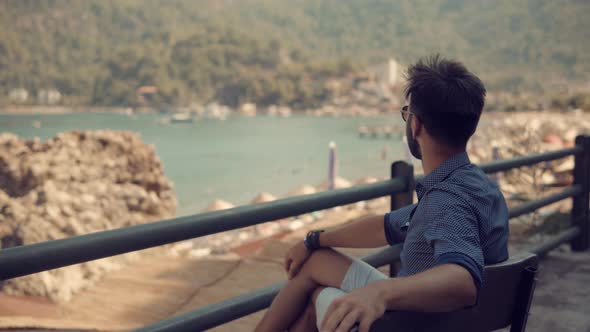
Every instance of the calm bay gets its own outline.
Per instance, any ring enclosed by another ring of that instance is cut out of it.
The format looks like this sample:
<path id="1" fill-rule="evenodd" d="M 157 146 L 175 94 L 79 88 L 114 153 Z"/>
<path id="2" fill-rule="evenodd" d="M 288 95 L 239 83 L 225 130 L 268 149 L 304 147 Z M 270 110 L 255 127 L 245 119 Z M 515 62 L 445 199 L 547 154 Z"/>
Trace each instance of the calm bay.
<path id="1" fill-rule="evenodd" d="M 138 132 L 144 142 L 153 145 L 164 166 L 166 176 L 172 180 L 178 200 L 178 216 L 201 212 L 212 200 L 219 198 L 237 205 L 247 204 L 259 193 L 265 191 L 282 198 L 290 191 L 303 184 L 317 185 L 326 180 L 328 172 L 328 147 L 330 140 L 337 144 L 338 175 L 352 181 L 367 176 L 383 178 L 388 176 L 390 162 L 405 157 L 405 149 L 398 133 L 389 138 L 360 138 L 358 132 L 358 126 L 389 125 L 401 130 L 403 124 L 397 116 L 387 115 L 371 118 L 349 117 L 317 117 L 298 115 L 286 118 L 262 116 L 250 118 L 233 116 L 224 121 L 209 119 L 199 119 L 191 123 L 161 124 L 164 115 L 155 113 L 145 113 L 129 116 L 124 114 L 104 112 L 63 114 L 0 114 L 0 132 L 11 132 L 22 138 L 38 137 L 43 141 L 63 131 L 108 129 Z"/>

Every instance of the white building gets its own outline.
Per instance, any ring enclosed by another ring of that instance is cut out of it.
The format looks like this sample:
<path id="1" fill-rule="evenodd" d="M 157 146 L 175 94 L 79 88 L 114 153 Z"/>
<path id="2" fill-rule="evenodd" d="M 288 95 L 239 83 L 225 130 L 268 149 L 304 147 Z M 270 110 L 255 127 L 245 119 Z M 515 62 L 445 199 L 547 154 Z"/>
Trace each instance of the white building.
<path id="1" fill-rule="evenodd" d="M 370 76 L 378 82 L 378 83 L 392 87 L 396 86 L 401 80 L 402 73 L 402 69 L 400 65 L 394 59 L 390 58 L 390 59 L 383 63 L 371 66 L 367 70 Z"/>
<path id="2" fill-rule="evenodd" d="M 229 115 L 231 113 L 231 109 L 228 107 L 224 105 L 220 105 L 214 102 L 208 104 L 204 107 L 204 111 L 203 114 L 206 118 L 215 119 L 225 120 Z"/>
<path id="3" fill-rule="evenodd" d="M 60 92 L 54 89 L 43 89 L 38 91 L 37 98 L 38 103 L 43 104 L 47 104 L 52 105 L 56 104 L 60 102 L 62 96 Z"/>
<path id="4" fill-rule="evenodd" d="M 12 102 L 19 103 L 23 103 L 27 101 L 28 97 L 28 92 L 27 90 L 22 88 L 17 88 L 19 89 L 12 89 L 9 93 L 9 100 Z"/>
<path id="5" fill-rule="evenodd" d="M 239 110 L 239 113 L 245 116 L 252 117 L 256 116 L 257 112 L 257 105 L 253 103 L 244 103 L 246 104 L 242 104 Z"/>

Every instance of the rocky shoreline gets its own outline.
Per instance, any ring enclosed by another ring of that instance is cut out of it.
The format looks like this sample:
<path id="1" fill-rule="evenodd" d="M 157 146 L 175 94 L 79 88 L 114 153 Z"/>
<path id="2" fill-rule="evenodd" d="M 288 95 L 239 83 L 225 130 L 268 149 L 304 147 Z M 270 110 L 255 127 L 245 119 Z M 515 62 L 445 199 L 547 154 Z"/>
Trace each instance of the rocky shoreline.
<path id="1" fill-rule="evenodd" d="M 497 113 L 489 114 L 485 125 L 480 127 L 468 145 L 468 149 L 472 162 L 479 163 L 500 159 L 505 159 L 566 148 L 574 146 L 576 136 L 584 134 L 590 134 L 590 114 L 582 113 L 570 113 L 524 112 L 522 113 L 515 113 L 505 116 Z M 545 163 L 541 163 L 536 167 L 526 167 L 503 173 L 496 178 L 505 194 L 509 195 L 523 191 L 529 199 L 541 195 L 543 190 L 567 185 L 572 181 L 570 170 L 574 168 L 573 158 L 569 157 Z"/>
<path id="2" fill-rule="evenodd" d="M 577 135 L 590 135 L 590 114 L 581 112 L 522 112 L 518 113 L 487 113 L 486 125 L 480 127 L 469 144 L 468 148 L 472 162 L 477 163 L 489 162 L 498 159 L 505 159 L 573 147 Z M 574 162 L 573 156 L 549 162 L 543 162 L 531 167 L 523 167 L 492 175 L 493 179 L 497 182 L 507 200 L 509 207 L 519 205 L 526 201 L 538 199 L 559 191 L 572 183 Z M 564 227 L 569 223 L 568 216 L 571 206 L 571 200 L 567 199 L 542 208 L 533 213 L 511 219 L 511 241 L 533 241 L 546 235 L 547 231 L 551 233 Z"/>
<path id="3" fill-rule="evenodd" d="M 19 114 L 23 115 L 46 114 L 67 114 L 78 113 L 101 112 L 105 112 L 120 113 L 124 114 L 133 113 L 133 109 L 126 107 L 111 107 L 89 106 L 59 106 L 37 105 L 9 105 L 0 107 L 0 114 L 8 114 L 15 115 Z"/>
<path id="4" fill-rule="evenodd" d="M 37 139 L 23 140 L 12 134 L 0 134 L 0 248 L 6 248 L 112 229 L 173 217 L 176 212 L 176 199 L 170 181 L 164 176 L 162 166 L 152 147 L 143 143 L 138 135 L 129 132 L 98 131 L 62 133 L 44 143 Z M 3 282 L 0 286 L 3 293 L 46 296 L 57 301 L 67 301 L 77 291 L 98 279 L 107 271 L 117 268 L 140 253 L 124 255 L 44 272 Z"/>

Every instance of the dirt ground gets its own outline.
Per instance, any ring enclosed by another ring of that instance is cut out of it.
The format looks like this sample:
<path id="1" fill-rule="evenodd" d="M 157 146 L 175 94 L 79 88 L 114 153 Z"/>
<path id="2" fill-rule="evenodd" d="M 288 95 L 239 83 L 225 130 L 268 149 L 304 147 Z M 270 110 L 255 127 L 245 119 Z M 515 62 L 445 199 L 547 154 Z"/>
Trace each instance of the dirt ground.
<path id="1" fill-rule="evenodd" d="M 325 218 L 307 227 L 285 235 L 280 239 L 273 238 L 235 248 L 232 254 L 207 258 L 150 257 L 132 264 L 121 270 L 110 273 L 97 283 L 79 293 L 69 303 L 54 303 L 44 298 L 0 295 L 0 331 L 10 329 L 94 330 L 105 331 L 123 331 L 135 329 L 163 319 L 252 291 L 285 280 L 285 275 L 282 269 L 282 260 L 286 251 L 294 241 L 299 241 L 310 228 L 327 228 L 358 217 L 361 212 L 342 209 L 338 209 L 326 214 Z M 216 331 L 242 331 L 251 330 L 254 324 L 260 319 L 263 311 L 214 329 Z M 366 251 L 346 251 L 352 255 L 358 255 L 370 252 Z"/>

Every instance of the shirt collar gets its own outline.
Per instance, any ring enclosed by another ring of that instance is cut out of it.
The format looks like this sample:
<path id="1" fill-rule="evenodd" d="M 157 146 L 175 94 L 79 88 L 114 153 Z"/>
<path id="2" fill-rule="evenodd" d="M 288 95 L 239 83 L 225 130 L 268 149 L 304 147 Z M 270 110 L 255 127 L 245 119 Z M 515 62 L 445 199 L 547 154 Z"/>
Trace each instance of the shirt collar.
<path id="1" fill-rule="evenodd" d="M 469 158 L 466 152 L 461 152 L 451 157 L 446 160 L 440 165 L 430 173 L 420 180 L 416 181 L 416 191 L 419 201 L 423 195 L 435 185 L 439 183 L 448 177 L 452 172 L 461 167 L 465 165 L 470 164 Z"/>

